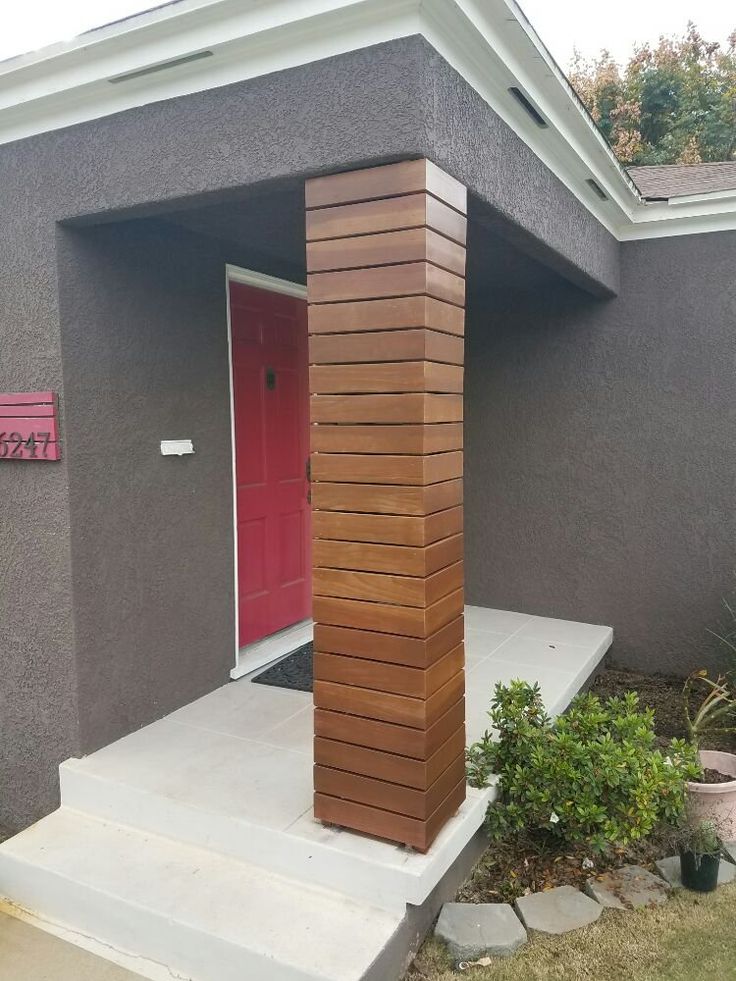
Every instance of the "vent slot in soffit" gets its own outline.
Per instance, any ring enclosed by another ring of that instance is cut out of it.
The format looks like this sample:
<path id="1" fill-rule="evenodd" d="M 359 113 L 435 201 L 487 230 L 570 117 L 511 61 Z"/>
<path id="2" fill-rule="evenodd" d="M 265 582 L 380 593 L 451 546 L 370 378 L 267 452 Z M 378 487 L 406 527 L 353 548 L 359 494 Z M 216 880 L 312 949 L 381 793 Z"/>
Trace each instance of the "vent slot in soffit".
<path id="1" fill-rule="evenodd" d="M 209 50 L 204 50 L 167 61 L 152 65 L 108 78 L 108 82 L 112 84 L 119 84 L 152 74 L 164 71 L 213 56 L 213 52 Z"/>

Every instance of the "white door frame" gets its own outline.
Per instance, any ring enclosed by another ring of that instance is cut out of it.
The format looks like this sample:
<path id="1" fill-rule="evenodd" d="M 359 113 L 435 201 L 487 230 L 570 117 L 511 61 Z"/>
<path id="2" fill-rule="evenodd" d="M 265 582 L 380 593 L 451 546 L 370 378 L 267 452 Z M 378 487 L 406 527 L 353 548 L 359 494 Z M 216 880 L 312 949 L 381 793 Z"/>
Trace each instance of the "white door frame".
<path id="1" fill-rule="evenodd" d="M 233 491 L 234 594 L 235 612 L 234 650 L 235 654 L 234 666 L 230 673 L 231 679 L 237 679 L 280 657 L 312 639 L 312 620 L 305 620 L 240 649 L 238 642 L 239 597 L 238 539 L 237 524 L 237 487 L 232 330 L 230 295 L 230 283 L 234 282 L 306 300 L 307 294 L 306 286 L 233 265 L 227 264 L 225 268 L 225 282 L 227 309 L 228 378 L 230 402 L 232 487 Z"/>

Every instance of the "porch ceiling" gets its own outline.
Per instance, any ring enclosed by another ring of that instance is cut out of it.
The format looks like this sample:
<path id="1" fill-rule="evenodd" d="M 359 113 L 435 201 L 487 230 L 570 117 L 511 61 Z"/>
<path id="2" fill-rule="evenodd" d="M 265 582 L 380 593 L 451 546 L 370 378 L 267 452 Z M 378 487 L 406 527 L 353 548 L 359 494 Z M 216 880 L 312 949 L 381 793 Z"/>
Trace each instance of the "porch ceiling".
<path id="1" fill-rule="evenodd" d="M 190 231 L 229 244 L 235 253 L 252 255 L 260 264 L 258 271 L 270 273 L 273 265 L 292 270 L 291 275 L 296 281 L 304 282 L 306 278 L 305 257 L 304 191 L 302 182 L 290 182 L 278 188 L 217 204 L 171 213 L 162 220 Z M 469 210 L 467 284 L 470 304 L 479 295 L 535 289 L 557 277 L 557 273 L 522 250 L 511 239 L 511 225 L 501 218 L 494 219 L 476 202 L 471 199 Z"/>

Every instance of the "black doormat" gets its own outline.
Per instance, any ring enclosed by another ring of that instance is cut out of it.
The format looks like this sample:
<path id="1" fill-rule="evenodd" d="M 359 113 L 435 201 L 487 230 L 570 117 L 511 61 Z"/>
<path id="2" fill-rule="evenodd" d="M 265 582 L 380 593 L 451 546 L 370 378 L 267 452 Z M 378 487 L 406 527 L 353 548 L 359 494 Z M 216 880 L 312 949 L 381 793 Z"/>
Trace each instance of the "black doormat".
<path id="1" fill-rule="evenodd" d="M 308 642 L 291 653 L 252 679 L 255 683 L 307 692 L 313 692 L 313 642 Z"/>

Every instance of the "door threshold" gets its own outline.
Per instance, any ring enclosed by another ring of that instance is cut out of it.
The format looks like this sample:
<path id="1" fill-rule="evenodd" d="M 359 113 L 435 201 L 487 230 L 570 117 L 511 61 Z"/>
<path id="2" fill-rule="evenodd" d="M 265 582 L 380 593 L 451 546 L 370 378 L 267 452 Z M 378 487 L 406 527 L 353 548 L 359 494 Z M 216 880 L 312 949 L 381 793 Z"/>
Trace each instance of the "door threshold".
<path id="1" fill-rule="evenodd" d="M 239 650 L 236 665 L 230 672 L 230 678 L 235 681 L 260 668 L 269 664 L 290 653 L 299 647 L 313 640 L 313 623 L 312 619 L 307 619 L 251 644 L 245 646 Z"/>

